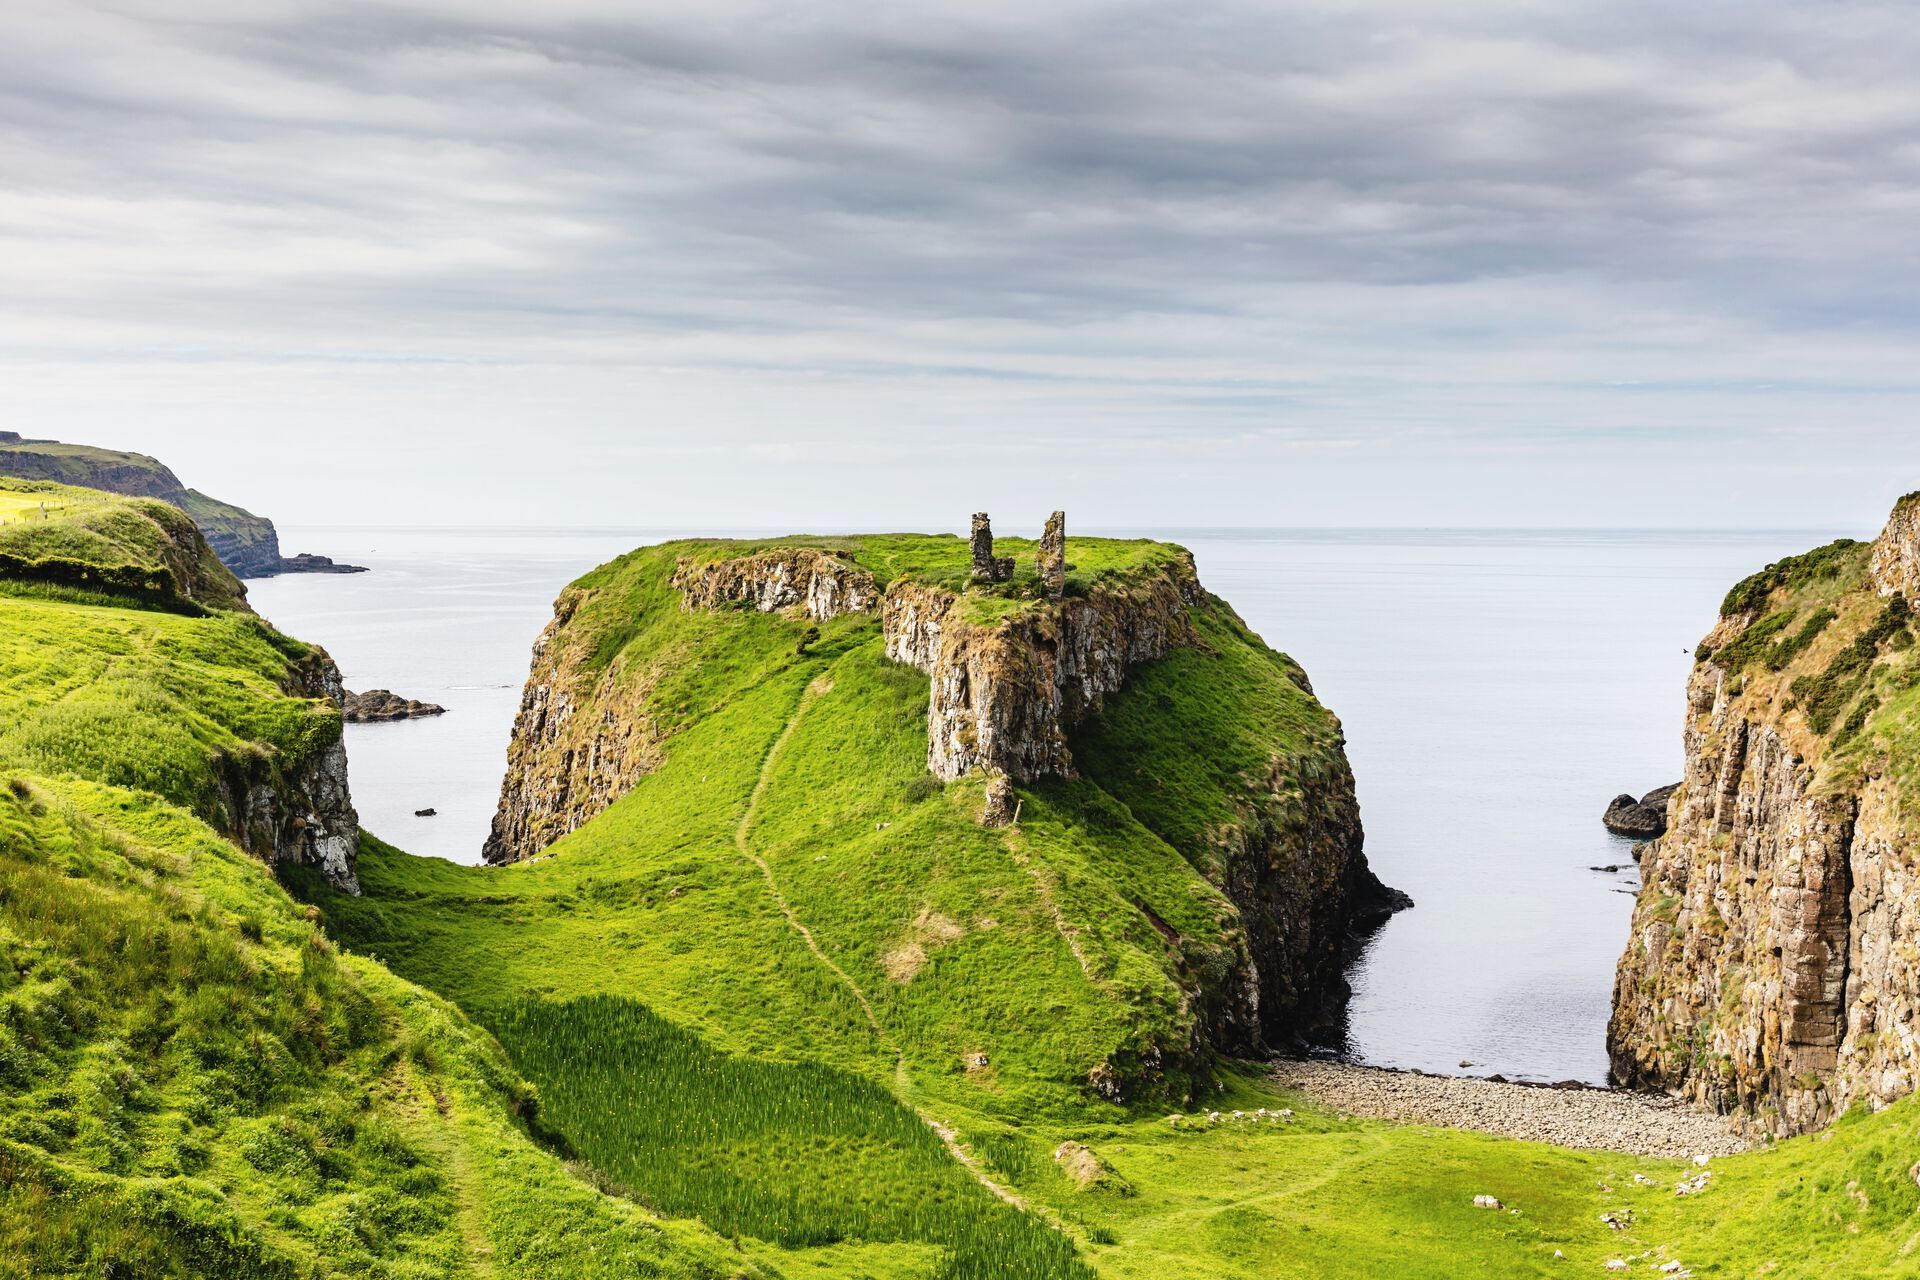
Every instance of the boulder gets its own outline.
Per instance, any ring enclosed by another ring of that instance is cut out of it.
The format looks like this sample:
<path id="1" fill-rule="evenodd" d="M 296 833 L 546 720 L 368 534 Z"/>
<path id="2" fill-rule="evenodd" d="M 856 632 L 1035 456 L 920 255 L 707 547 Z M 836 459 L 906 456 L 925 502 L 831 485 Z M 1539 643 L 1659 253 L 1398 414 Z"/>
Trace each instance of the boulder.
<path id="1" fill-rule="evenodd" d="M 358 693 L 346 691 L 343 702 L 344 719 L 353 723 L 385 722 L 445 714 L 445 707 L 401 697 L 385 689 L 374 689 Z"/>
<path id="2" fill-rule="evenodd" d="M 1656 789 L 1637 799 L 1629 793 L 1616 796 L 1603 815 L 1603 823 L 1611 833 L 1649 841 L 1663 834 L 1666 829 L 1668 800 L 1679 787 L 1677 783 Z"/>

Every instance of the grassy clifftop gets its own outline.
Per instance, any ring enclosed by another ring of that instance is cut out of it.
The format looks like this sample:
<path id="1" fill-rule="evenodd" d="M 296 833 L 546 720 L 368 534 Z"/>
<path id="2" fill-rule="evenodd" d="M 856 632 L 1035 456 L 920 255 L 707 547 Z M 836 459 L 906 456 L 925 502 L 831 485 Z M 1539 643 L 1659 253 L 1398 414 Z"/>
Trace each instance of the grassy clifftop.
<path id="1" fill-rule="evenodd" d="M 0 477 L 0 572 L 14 584 L 27 581 L 123 596 L 187 611 L 245 609 L 244 589 L 195 530 L 192 520 L 179 509 L 155 498 L 127 498 L 93 489 Z"/>
<path id="2" fill-rule="evenodd" d="M 0 477 L 48 481 L 135 497 L 150 498 L 187 512 L 224 565 L 243 578 L 278 573 L 282 560 L 276 531 L 270 520 L 186 487 L 169 468 L 155 458 L 141 454 L 48 440 L 0 440 Z"/>

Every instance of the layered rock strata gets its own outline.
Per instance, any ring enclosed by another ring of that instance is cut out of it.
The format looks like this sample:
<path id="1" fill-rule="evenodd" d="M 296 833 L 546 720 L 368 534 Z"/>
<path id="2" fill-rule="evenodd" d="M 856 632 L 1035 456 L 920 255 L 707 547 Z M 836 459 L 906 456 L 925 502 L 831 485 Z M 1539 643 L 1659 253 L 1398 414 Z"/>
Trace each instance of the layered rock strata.
<path id="1" fill-rule="evenodd" d="M 895 582 L 881 604 L 886 656 L 927 673 L 931 684 L 928 769 L 945 781 L 979 770 L 1018 781 L 1072 774 L 1067 732 L 1121 686 L 1128 666 L 1156 658 L 1195 639 L 1188 609 L 1206 600 L 1189 556 L 1172 570 L 1126 585 L 1097 584 L 1086 596 L 1038 606 L 995 620 L 975 618 L 966 595 L 911 581 Z"/>
<path id="2" fill-rule="evenodd" d="M 872 574 L 847 560 L 813 548 L 794 548 L 717 561 L 683 560 L 673 578 L 673 585 L 684 593 L 689 609 L 711 609 L 732 605 L 746 605 L 765 613 L 795 608 L 816 621 L 826 621 L 843 614 L 871 610 L 881 594 Z"/>
<path id="3" fill-rule="evenodd" d="M 1903 785 L 1911 749 L 1902 722 L 1877 718 L 1882 699 L 1911 681 L 1913 646 L 1904 600 L 1920 567 L 1920 512 L 1909 498 L 1869 552 L 1843 544 L 1770 569 L 1736 589 L 1728 612 L 1703 644 L 1687 690 L 1686 775 L 1671 808 L 1672 826 L 1641 857 L 1642 888 L 1616 984 L 1608 1041 L 1615 1075 L 1624 1082 L 1665 1088 L 1738 1114 L 1751 1129 L 1778 1134 L 1802 1133 L 1828 1123 L 1856 1102 L 1882 1107 L 1920 1084 L 1920 857 Z M 1832 579 L 1795 597 L 1793 578 L 1818 572 Z"/>
<path id="4" fill-rule="evenodd" d="M 359 837 L 358 817 L 350 793 L 345 743 L 337 728 L 301 760 L 259 753 L 225 756 L 216 762 L 217 813 L 211 815 L 215 825 L 248 851 L 270 862 L 302 864 L 313 868 L 341 890 L 357 895 L 360 891 L 355 868 Z M 345 697 L 338 668 L 324 651 L 316 648 L 292 666 L 282 686 L 294 696 L 327 700 L 339 708 Z"/>

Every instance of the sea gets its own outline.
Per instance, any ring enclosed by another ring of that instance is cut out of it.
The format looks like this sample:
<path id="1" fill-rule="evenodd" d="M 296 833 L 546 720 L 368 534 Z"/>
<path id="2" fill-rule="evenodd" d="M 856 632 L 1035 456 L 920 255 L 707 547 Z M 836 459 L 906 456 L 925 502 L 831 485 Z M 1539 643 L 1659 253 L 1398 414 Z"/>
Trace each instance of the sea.
<path id="1" fill-rule="evenodd" d="M 1637 880 L 1630 841 L 1606 833 L 1599 817 L 1616 793 L 1640 794 L 1681 777 L 1683 691 L 1693 650 L 1732 583 L 1765 564 L 1842 536 L 1837 531 L 1105 529 L 1086 533 L 1172 538 L 1193 550 L 1204 585 L 1228 600 L 1269 644 L 1296 657 L 1346 729 L 1372 867 L 1417 903 L 1375 933 L 1354 965 L 1343 1056 L 1382 1066 L 1537 1081 L 1606 1082 L 1605 1032 L 1614 966 L 1626 939 Z M 690 532 L 646 529 L 282 528 L 283 546 L 368 566 L 367 574 L 287 576 L 248 583 L 252 604 L 283 630 L 329 649 L 353 689 L 384 688 L 447 707 L 444 717 L 347 728 L 353 794 L 365 828 L 410 852 L 477 863 L 494 810 L 531 645 L 566 582 L 623 551 Z"/>

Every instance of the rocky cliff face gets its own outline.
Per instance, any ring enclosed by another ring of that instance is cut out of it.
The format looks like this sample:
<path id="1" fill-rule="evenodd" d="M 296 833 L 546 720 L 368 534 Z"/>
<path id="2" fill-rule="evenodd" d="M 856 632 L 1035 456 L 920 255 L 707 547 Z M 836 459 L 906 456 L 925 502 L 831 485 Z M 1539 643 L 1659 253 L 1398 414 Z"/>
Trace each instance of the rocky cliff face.
<path id="1" fill-rule="evenodd" d="M 1685 780 L 1670 802 L 1668 832 L 1645 850 L 1632 936 L 1619 969 L 1608 1041 L 1617 1078 L 1667 1088 L 1743 1115 L 1754 1129 L 1781 1134 L 1817 1129 L 1857 1101 L 1877 1107 L 1910 1092 L 1920 1080 L 1920 870 L 1906 763 L 1914 754 L 1900 700 L 1914 686 L 1913 643 L 1905 601 L 1920 563 L 1920 504 L 1907 500 L 1871 549 L 1843 544 L 1773 567 L 1734 590 L 1727 613 L 1702 645 L 1688 688 Z"/>
<path id="2" fill-rule="evenodd" d="M 817 621 L 825 621 L 843 614 L 871 610 L 881 594 L 872 574 L 843 558 L 809 548 L 795 548 L 718 561 L 682 560 L 673 578 L 673 585 L 684 593 L 688 608 L 711 609 L 732 605 L 748 605 L 764 613 L 794 609 Z"/>
<path id="3" fill-rule="evenodd" d="M 1042 603 L 1000 619 L 974 617 L 967 595 L 910 582 L 896 583 L 886 594 L 881 615 L 887 656 L 925 671 L 931 682 L 928 769 L 946 781 L 979 770 L 1020 782 L 1072 773 L 1066 733 L 1122 686 L 1127 668 L 1195 640 L 1187 610 L 1205 600 L 1189 557 L 1172 571 L 1125 585 L 1097 585 L 1087 596 Z"/>
<path id="4" fill-rule="evenodd" d="M 584 595 L 571 587 L 557 599 L 553 619 L 535 642 L 530 672 L 511 738 L 501 797 L 482 857 L 495 865 L 529 858 L 605 809 L 658 764 L 664 735 L 645 706 L 651 682 L 627 680 L 624 659 L 617 658 L 599 673 L 583 673 L 580 655 L 566 643 L 566 629 Z"/>
<path id="5" fill-rule="evenodd" d="M 358 816 L 351 798 L 344 740 L 337 728 L 331 736 L 303 759 L 289 760 L 261 753 L 227 756 L 216 762 L 217 813 L 208 815 L 216 826 L 251 853 L 273 863 L 295 863 L 313 867 L 340 889 L 357 896 L 360 891 L 355 870 L 359 836 Z M 338 708 L 344 697 L 339 670 L 325 651 L 315 648 L 291 667 L 283 687 L 294 696 L 329 700 Z"/>

